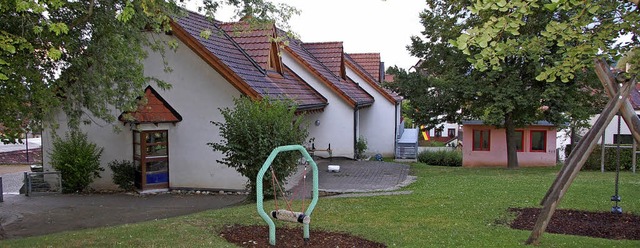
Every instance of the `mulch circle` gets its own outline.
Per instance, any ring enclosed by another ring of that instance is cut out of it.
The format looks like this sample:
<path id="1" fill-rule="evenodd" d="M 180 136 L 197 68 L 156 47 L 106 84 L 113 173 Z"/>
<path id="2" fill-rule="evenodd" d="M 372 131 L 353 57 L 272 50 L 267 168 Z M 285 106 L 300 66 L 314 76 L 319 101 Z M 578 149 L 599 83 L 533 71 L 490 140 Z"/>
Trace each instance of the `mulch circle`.
<path id="1" fill-rule="evenodd" d="M 367 247 L 388 247 L 384 244 L 363 239 L 349 234 L 323 231 L 310 230 L 310 239 L 307 245 L 303 240 L 303 231 L 302 226 L 296 229 L 285 227 L 276 228 L 276 247 Z M 219 235 L 224 238 L 229 242 L 242 247 L 272 247 L 269 243 L 269 233 L 268 226 L 256 226 L 258 225 L 248 226 L 235 225 L 231 226 L 227 226 Z"/>
<path id="2" fill-rule="evenodd" d="M 633 215 L 628 213 L 619 214 L 615 214 L 608 212 L 592 212 L 576 210 L 571 210 L 558 209 L 554 213 L 545 232 L 553 233 L 585 236 L 619 240 L 623 239 L 630 240 L 640 240 L 640 216 Z M 515 229 L 526 230 L 532 230 L 540 212 L 541 208 L 510 208 L 509 211 L 517 214 L 516 219 L 511 222 L 510 227 Z"/>

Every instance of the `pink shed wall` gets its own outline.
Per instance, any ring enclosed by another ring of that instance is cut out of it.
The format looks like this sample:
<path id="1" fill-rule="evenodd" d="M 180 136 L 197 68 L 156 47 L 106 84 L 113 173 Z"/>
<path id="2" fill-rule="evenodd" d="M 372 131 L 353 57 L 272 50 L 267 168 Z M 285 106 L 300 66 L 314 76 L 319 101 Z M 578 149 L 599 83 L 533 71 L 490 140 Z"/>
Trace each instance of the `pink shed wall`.
<path id="1" fill-rule="evenodd" d="M 497 129 L 493 126 L 479 125 L 463 125 L 463 167 L 507 167 L 507 158 L 506 135 L 505 129 Z M 515 130 L 524 130 L 524 151 L 517 153 L 519 166 L 527 167 L 540 166 L 554 166 L 556 163 L 556 131 L 555 127 L 547 126 L 532 126 L 525 128 L 519 128 Z M 473 151 L 473 130 L 490 129 L 490 147 L 489 151 Z M 535 131 L 540 130 L 546 130 L 546 152 L 530 152 L 531 144 L 531 130 Z"/>

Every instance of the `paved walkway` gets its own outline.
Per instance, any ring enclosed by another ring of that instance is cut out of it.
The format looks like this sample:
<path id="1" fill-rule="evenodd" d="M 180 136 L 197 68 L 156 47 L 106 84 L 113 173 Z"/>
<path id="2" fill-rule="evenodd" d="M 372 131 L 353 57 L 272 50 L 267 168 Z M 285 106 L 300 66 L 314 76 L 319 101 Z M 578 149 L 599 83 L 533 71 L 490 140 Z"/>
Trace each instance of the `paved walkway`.
<path id="1" fill-rule="evenodd" d="M 404 164 L 375 161 L 357 161 L 340 158 L 335 158 L 331 160 L 327 159 L 323 159 L 316 161 L 318 166 L 319 174 L 319 190 L 323 196 L 325 195 L 371 192 L 390 191 L 397 190 L 415 181 L 415 177 L 408 175 L 410 169 L 408 165 Z M 307 171 L 307 177 L 305 182 L 301 172 L 305 166 L 301 166 L 298 173 L 289 180 L 289 184 L 286 188 L 291 192 L 293 198 L 302 198 L 302 192 L 305 192 L 305 197 L 311 197 L 312 185 L 312 176 L 310 167 Z M 340 172 L 328 172 L 328 165 L 340 165 Z"/>
<path id="2" fill-rule="evenodd" d="M 206 210 L 222 208 L 241 203 L 247 197 L 243 195 L 191 195 L 165 194 L 141 196 L 130 194 L 111 194 L 73 195 L 59 194 L 28 197 L 16 194 L 20 187 L 23 173 L 12 172 L 2 175 L 5 190 L 4 201 L 0 205 L 0 238 L 13 238 L 47 234 L 63 231 L 124 224 L 188 214 Z M 404 164 L 369 161 L 355 161 L 346 159 L 334 158 L 333 160 L 323 159 L 317 161 L 319 169 L 319 188 L 326 195 L 333 195 L 333 197 L 355 197 L 396 194 L 410 194 L 410 191 L 394 191 L 414 181 L 415 177 L 409 176 L 409 166 Z M 312 184 L 311 169 L 307 170 L 306 182 L 302 177 L 305 166 L 301 166 L 296 174 L 290 178 L 288 188 L 292 192 L 303 192 L 291 197 L 296 198 L 302 197 L 302 193 L 306 193 L 306 197 L 310 200 Z M 340 165 L 340 172 L 327 172 L 328 165 Z"/>

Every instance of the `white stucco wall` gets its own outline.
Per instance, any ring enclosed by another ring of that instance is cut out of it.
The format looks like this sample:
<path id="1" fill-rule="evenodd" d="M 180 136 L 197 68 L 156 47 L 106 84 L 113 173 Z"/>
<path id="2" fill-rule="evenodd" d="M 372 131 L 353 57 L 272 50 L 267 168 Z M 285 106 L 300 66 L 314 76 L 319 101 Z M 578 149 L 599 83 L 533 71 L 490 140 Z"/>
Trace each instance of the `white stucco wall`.
<path id="1" fill-rule="evenodd" d="M 354 109 L 350 106 L 331 89 L 323 83 L 303 65 L 299 63 L 287 52 L 282 52 L 282 61 L 287 66 L 312 87 L 327 99 L 328 104 L 323 112 L 310 114 L 305 116 L 309 123 L 309 138 L 315 138 L 315 143 L 316 149 L 326 149 L 330 143 L 333 152 L 333 156 L 337 156 L 354 158 Z M 320 126 L 314 124 L 316 120 L 320 120 Z M 321 156 L 328 156 L 328 154 L 316 153 Z"/>
<path id="2" fill-rule="evenodd" d="M 394 150 L 396 130 L 396 126 L 399 121 L 399 115 L 396 115 L 396 105 L 388 100 L 372 86 L 365 81 L 352 70 L 347 67 L 347 76 L 357 83 L 367 92 L 374 97 L 375 102 L 370 106 L 360 110 L 359 128 L 360 130 L 359 136 L 364 137 L 367 141 L 367 154 L 375 154 L 379 153 L 384 156 L 389 157 L 394 155 Z"/>
<path id="3" fill-rule="evenodd" d="M 454 133 L 455 133 L 453 137 L 458 136 L 458 132 L 460 127 L 460 125 L 456 123 L 449 123 L 447 122 L 436 125 L 436 127 L 429 130 L 429 136 L 432 137 L 436 137 L 436 129 L 442 129 L 442 133 L 441 137 L 448 137 L 448 130 L 451 129 L 455 130 Z"/>
<path id="4" fill-rule="evenodd" d="M 133 156 L 132 135 L 128 127 L 123 126 L 121 122 L 111 124 L 95 118 L 92 118 L 95 122 L 89 125 L 83 125 L 81 129 L 87 135 L 89 140 L 98 146 L 104 148 L 101 158 L 101 166 L 106 170 L 101 173 L 101 178 L 96 178 L 91 186 L 96 189 L 117 189 L 117 186 L 112 183 L 112 172 L 107 165 L 110 161 L 126 159 L 132 161 Z M 57 135 L 63 139 L 69 128 L 65 125 L 67 122 L 67 116 L 61 111 L 55 115 L 56 122 L 61 125 L 56 130 L 44 129 L 42 137 L 43 161 L 43 169 L 46 171 L 54 171 L 51 166 L 49 153 L 52 149 L 53 135 Z M 122 131 L 118 132 L 114 132 L 113 125 L 118 125 Z"/>
<path id="5" fill-rule="evenodd" d="M 603 135 L 605 138 L 605 143 L 608 144 L 614 144 L 614 140 L 613 139 L 614 135 L 617 135 L 618 122 L 618 117 L 614 116 L 611 122 L 608 124 L 604 134 Z M 626 124 L 624 120 L 625 119 L 621 117 L 621 132 L 619 132 L 623 135 L 630 135 L 631 133 L 629 128 Z M 599 117 L 601 115 L 597 114 L 599 115 L 594 115 L 589 121 L 590 125 L 594 126 L 593 125 Z M 582 135 L 585 135 L 588 130 L 589 129 L 582 130 Z M 635 111 L 636 115 L 640 115 L 640 111 Z M 598 139 L 598 144 L 600 144 L 602 139 Z"/>
<path id="6" fill-rule="evenodd" d="M 175 124 L 163 124 L 156 126 L 152 124 L 139 125 L 139 129 L 152 130 L 168 130 L 169 136 L 169 183 L 171 188 L 219 189 L 228 190 L 244 190 L 247 180 L 234 170 L 215 161 L 223 158 L 222 154 L 211 149 L 206 143 L 220 141 L 218 128 L 212 125 L 210 121 L 225 121 L 217 108 L 233 107 L 233 98 L 242 94 L 184 44 L 180 43 L 177 52 L 166 51 L 166 59 L 174 71 L 168 74 L 163 71 L 162 61 L 159 54 L 151 53 L 145 63 L 145 75 L 154 76 L 172 84 L 172 89 L 164 91 L 153 85 L 152 86 L 183 118 L 182 122 Z M 107 163 L 115 159 L 121 159 L 133 160 L 132 133 L 127 125 L 123 132 L 116 134 L 112 132 L 112 128 L 95 125 L 84 126 L 83 130 L 89 134 L 90 139 L 105 148 L 102 158 L 102 165 L 106 168 Z M 111 184 L 111 171 L 107 168 L 103 175 L 102 179 L 95 183 L 94 187 L 104 187 Z M 50 142 L 45 132 L 43 139 L 43 147 L 50 148 Z M 49 159 L 45 155 L 45 165 Z M 115 124 L 122 125 L 121 121 Z"/>

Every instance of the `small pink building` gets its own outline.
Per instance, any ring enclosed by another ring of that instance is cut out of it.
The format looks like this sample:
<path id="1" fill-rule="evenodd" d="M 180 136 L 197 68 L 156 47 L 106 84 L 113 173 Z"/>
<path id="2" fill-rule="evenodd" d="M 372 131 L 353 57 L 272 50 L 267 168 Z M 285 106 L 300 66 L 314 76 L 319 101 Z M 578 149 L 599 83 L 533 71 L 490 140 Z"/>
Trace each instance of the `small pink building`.
<path id="1" fill-rule="evenodd" d="M 497 128 L 490 125 L 486 125 L 481 121 L 463 121 L 463 167 L 507 167 L 507 161 L 506 130 Z M 518 152 L 517 153 L 519 166 L 527 167 L 538 166 L 554 166 L 556 163 L 556 128 L 553 124 L 544 121 L 540 121 L 524 128 L 516 128 L 517 139 L 516 144 Z"/>

